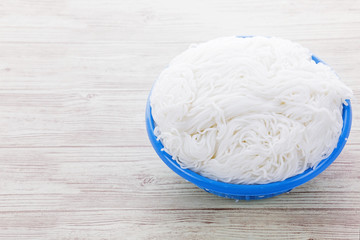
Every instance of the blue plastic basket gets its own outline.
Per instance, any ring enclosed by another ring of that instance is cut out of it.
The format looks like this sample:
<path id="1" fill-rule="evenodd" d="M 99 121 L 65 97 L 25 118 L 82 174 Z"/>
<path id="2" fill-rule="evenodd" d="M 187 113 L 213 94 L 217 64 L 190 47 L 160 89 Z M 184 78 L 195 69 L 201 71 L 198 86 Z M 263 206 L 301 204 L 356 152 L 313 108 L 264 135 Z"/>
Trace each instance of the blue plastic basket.
<path id="1" fill-rule="evenodd" d="M 343 105 L 343 110 L 342 114 L 343 120 L 343 125 L 341 134 L 339 138 L 337 146 L 329 157 L 323 160 L 314 168 L 310 168 L 301 174 L 289 178 L 282 181 L 266 184 L 257 184 L 251 185 L 237 184 L 233 184 L 216 181 L 202 176 L 188 169 L 181 168 L 177 162 L 173 160 L 171 156 L 164 151 L 162 151 L 163 147 L 162 143 L 157 138 L 154 134 L 155 123 L 152 117 L 150 103 L 150 94 L 146 106 L 146 124 L 148 136 L 153 147 L 158 155 L 166 165 L 183 178 L 191 182 L 200 188 L 206 191 L 222 197 L 240 200 L 252 200 L 269 198 L 292 190 L 292 189 L 309 181 L 318 175 L 323 171 L 339 156 L 347 141 L 350 132 L 352 121 L 352 112 L 350 100 L 346 100 L 347 105 Z M 312 59 L 317 63 L 322 62 L 319 58 L 312 56 Z"/>

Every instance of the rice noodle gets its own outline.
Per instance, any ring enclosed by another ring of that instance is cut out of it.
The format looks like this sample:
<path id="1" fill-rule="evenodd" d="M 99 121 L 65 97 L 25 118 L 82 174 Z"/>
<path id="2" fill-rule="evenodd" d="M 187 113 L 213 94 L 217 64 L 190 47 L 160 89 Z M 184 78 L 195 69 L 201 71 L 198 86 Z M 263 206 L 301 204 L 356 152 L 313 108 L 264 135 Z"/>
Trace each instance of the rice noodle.
<path id="1" fill-rule="evenodd" d="M 155 133 L 164 145 L 164 150 L 168 153 L 184 168 L 188 168 L 206 177 L 224 182 L 240 184 L 263 184 L 282 180 L 301 173 L 307 169 L 315 166 L 330 154 L 336 146 L 342 127 L 342 104 L 352 96 L 352 92 L 329 67 L 321 63 L 316 64 L 312 59 L 310 51 L 300 45 L 284 39 L 259 37 L 247 38 L 227 37 L 213 40 L 202 44 L 194 45 L 171 61 L 169 65 L 160 75 L 153 88 L 150 99 L 153 118 L 156 124 Z"/>

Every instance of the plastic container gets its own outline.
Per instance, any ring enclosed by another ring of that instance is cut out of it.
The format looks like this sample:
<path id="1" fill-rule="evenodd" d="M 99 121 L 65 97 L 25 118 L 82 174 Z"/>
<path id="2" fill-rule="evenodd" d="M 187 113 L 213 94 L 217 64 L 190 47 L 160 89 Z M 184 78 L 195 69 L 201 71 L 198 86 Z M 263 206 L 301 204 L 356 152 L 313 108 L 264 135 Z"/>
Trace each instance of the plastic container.
<path id="1" fill-rule="evenodd" d="M 202 176 L 188 169 L 183 169 L 176 161 L 172 160 L 172 157 L 164 151 L 160 151 L 164 147 L 154 134 L 154 130 L 155 124 L 151 112 L 150 101 L 148 97 L 146 108 L 146 124 L 148 136 L 153 147 L 158 155 L 166 165 L 176 173 L 185 179 L 191 182 L 200 188 L 206 191 L 222 197 L 240 200 L 252 200 L 269 198 L 277 195 L 291 191 L 292 189 L 309 181 L 321 173 L 339 156 L 347 141 L 350 132 L 352 121 L 352 112 L 350 100 L 345 100 L 349 105 L 343 105 L 343 111 L 342 115 L 343 119 L 343 127 L 337 146 L 330 156 L 320 162 L 315 168 L 311 168 L 302 173 L 279 182 L 264 184 L 247 185 L 239 184 L 233 184 L 216 181 Z M 316 63 L 322 62 L 320 59 L 313 55 L 312 58 Z"/>

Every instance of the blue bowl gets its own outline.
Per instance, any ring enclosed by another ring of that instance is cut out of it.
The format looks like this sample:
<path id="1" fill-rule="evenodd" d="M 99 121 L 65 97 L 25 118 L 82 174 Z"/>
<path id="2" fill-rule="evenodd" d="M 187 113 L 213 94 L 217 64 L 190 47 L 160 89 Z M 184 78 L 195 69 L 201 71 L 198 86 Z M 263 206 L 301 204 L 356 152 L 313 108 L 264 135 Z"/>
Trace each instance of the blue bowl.
<path id="1" fill-rule="evenodd" d="M 253 200 L 269 198 L 292 190 L 292 189 L 309 181 L 318 175 L 323 171 L 339 156 L 347 141 L 350 132 L 352 121 L 352 112 L 350 100 L 346 100 L 347 105 L 343 105 L 343 113 L 342 111 L 343 124 L 342 131 L 338 141 L 337 147 L 333 151 L 330 156 L 324 159 L 314 168 L 310 168 L 302 173 L 279 182 L 264 184 L 245 185 L 243 184 L 233 184 L 216 181 L 202 176 L 188 169 L 181 168 L 177 162 L 173 160 L 171 156 L 164 151 L 162 151 L 163 147 L 162 143 L 157 138 L 154 133 L 155 124 L 151 114 L 150 95 L 149 96 L 146 107 L 146 124 L 148 136 L 153 147 L 158 155 L 168 167 L 172 169 L 176 173 L 185 179 L 191 182 L 200 188 L 206 191 L 222 197 L 240 200 Z M 312 58 L 316 63 L 323 62 L 318 58 L 313 55 Z"/>

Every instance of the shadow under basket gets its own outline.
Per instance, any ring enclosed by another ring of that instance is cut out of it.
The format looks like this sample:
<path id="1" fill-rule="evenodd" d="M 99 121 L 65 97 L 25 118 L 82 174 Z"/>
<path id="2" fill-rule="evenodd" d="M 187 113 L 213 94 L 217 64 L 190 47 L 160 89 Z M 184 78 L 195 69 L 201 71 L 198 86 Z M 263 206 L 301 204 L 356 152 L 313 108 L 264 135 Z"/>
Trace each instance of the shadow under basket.
<path id="1" fill-rule="evenodd" d="M 344 104 L 342 113 L 343 123 L 342 131 L 338 141 L 337 147 L 333 151 L 330 156 L 324 159 L 314 168 L 310 168 L 302 173 L 279 182 L 275 182 L 266 184 L 257 184 L 251 185 L 237 184 L 233 184 L 216 181 L 202 176 L 188 169 L 181 168 L 177 162 L 173 160 L 171 156 L 164 151 L 162 151 L 163 147 L 162 143 L 157 138 L 154 133 L 155 124 L 151 113 L 150 96 L 147 101 L 145 118 L 146 116 L 146 125 L 148 136 L 153 147 L 158 155 L 167 166 L 180 176 L 204 190 L 210 193 L 226 198 L 241 200 L 255 200 L 269 198 L 283 193 L 290 192 L 292 189 L 309 181 L 318 175 L 323 171 L 339 156 L 347 141 L 350 132 L 352 120 L 352 112 L 350 100 L 346 100 L 347 105 Z M 311 58 L 317 63 L 322 62 L 321 60 L 314 56 Z"/>

